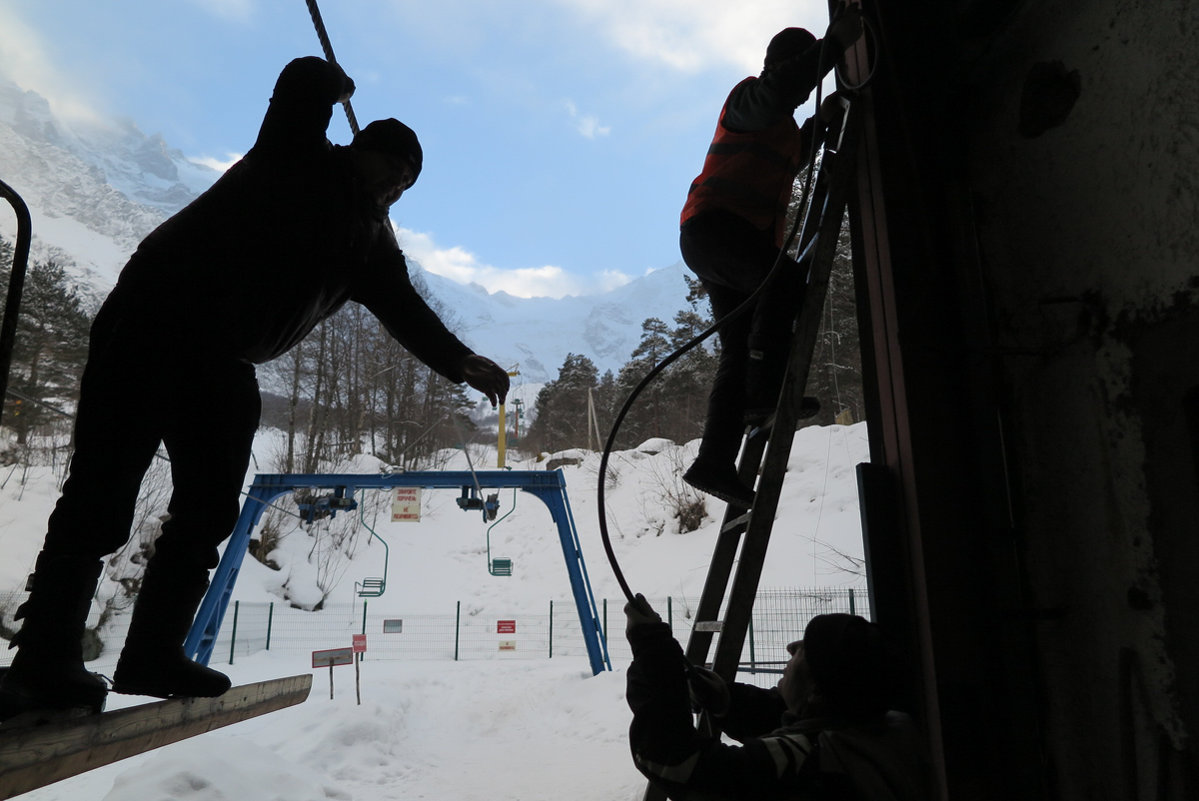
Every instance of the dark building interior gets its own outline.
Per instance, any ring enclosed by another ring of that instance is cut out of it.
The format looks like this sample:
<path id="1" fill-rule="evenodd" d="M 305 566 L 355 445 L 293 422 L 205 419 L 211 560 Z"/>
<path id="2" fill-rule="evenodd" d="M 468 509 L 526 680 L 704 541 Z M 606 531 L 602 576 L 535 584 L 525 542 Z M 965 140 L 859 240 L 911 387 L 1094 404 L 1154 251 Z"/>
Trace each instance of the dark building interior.
<path id="1" fill-rule="evenodd" d="M 843 78 L 861 88 L 864 128 L 857 156 L 856 193 L 850 203 L 873 459 L 859 474 L 874 606 L 878 620 L 903 633 L 914 670 L 911 702 L 927 726 L 940 797 L 954 799 L 1199 799 L 1199 637 L 1192 631 L 1199 606 L 1199 74 L 1199 4 L 1183 0 L 1149 3 L 1135 0 L 864 2 L 869 28 Z"/>

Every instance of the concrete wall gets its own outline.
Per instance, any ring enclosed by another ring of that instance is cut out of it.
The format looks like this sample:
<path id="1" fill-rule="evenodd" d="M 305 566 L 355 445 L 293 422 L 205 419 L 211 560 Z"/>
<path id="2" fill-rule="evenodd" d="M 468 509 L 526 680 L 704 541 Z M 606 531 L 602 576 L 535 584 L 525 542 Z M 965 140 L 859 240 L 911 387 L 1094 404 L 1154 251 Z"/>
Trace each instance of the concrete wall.
<path id="1" fill-rule="evenodd" d="M 973 68 L 980 94 L 969 123 L 968 167 L 982 269 L 990 293 L 1012 424 L 1011 454 L 1018 464 L 1016 490 L 1025 523 L 1024 559 L 1034 606 L 1062 613 L 1038 628 L 1049 749 L 1064 798 L 1113 798 L 1139 786 L 1137 797 L 1155 798 L 1150 789 L 1177 782 L 1183 752 L 1194 760 L 1199 726 L 1199 478 L 1196 467 L 1194 400 L 1189 424 L 1185 400 L 1199 385 L 1199 5 L 1182 1 L 1158 3 L 1109 0 L 1089 3 L 1046 2 L 1029 5 L 989 42 Z"/>
<path id="2" fill-rule="evenodd" d="M 871 455 L 896 475 L 913 641 L 923 640 L 930 723 L 951 798 L 1178 799 L 1199 797 L 1199 379 L 1199 3 L 1096 0 L 990 3 L 865 4 L 887 53 L 870 88 L 872 153 L 864 162 L 860 214 L 864 304 L 874 336 L 866 355 L 876 381 Z"/>

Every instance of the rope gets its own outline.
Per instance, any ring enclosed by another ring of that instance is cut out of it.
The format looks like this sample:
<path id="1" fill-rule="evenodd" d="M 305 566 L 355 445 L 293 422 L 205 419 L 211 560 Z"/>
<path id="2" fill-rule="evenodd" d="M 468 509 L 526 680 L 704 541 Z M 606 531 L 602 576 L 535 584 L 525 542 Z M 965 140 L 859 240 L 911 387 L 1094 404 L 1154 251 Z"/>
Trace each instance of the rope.
<path id="1" fill-rule="evenodd" d="M 451 412 L 449 416 L 454 427 L 463 446 L 463 451 L 467 460 L 469 470 L 471 474 L 475 489 L 481 500 L 483 497 L 483 492 L 475 470 L 469 449 L 469 445 L 457 419 L 457 415 Z"/>
<path id="2" fill-rule="evenodd" d="M 317 35 L 327 59 L 331 63 L 337 63 L 329 36 L 323 22 L 316 0 L 306 0 L 307 4 Z M 359 127 L 349 99 L 342 102 L 342 103 L 352 133 L 356 136 L 359 132 Z"/>

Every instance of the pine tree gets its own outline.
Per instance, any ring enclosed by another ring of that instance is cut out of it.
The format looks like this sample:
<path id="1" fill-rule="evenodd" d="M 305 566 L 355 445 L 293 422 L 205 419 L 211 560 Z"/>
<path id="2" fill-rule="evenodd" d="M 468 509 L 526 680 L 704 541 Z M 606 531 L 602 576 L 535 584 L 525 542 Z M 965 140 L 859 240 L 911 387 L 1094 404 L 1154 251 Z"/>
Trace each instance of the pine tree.
<path id="1" fill-rule="evenodd" d="M 588 396 L 597 386 L 598 371 L 594 363 L 585 356 L 569 353 L 566 357 L 556 379 L 547 383 L 539 392 L 536 403 L 536 418 L 530 426 L 525 441 L 530 448 L 538 450 L 557 450 L 587 446 Z"/>
<path id="2" fill-rule="evenodd" d="M 35 261 L 27 273 L 17 320 L 17 331 L 9 377 L 10 396 L 6 405 L 5 423 L 15 430 L 19 444 L 26 444 L 30 433 L 37 427 L 67 421 L 57 409 L 72 407 L 78 396 L 78 386 L 86 359 L 91 316 L 88 301 L 69 277 L 64 263 L 53 259 L 46 261 Z M 5 303 L 11 274 L 11 245 L 4 250 L 9 256 L 0 269 L 0 307 Z"/>

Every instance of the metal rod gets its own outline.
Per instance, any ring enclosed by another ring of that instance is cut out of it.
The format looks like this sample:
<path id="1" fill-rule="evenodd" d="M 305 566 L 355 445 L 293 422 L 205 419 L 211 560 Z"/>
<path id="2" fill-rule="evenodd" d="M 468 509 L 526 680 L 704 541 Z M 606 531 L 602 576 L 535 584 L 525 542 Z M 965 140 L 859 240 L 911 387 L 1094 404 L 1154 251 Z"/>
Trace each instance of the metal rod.
<path id="1" fill-rule="evenodd" d="M 31 240 L 31 217 L 28 207 L 18 194 L 7 184 L 0 180 L 0 194 L 12 205 L 17 218 L 17 236 L 13 254 L 13 260 L 3 320 L 0 324 L 0 419 L 3 414 L 3 402 L 6 397 L 17 326 L 19 309 L 24 286 Z"/>

